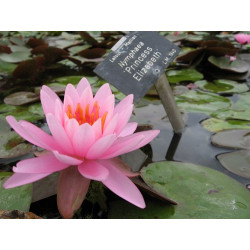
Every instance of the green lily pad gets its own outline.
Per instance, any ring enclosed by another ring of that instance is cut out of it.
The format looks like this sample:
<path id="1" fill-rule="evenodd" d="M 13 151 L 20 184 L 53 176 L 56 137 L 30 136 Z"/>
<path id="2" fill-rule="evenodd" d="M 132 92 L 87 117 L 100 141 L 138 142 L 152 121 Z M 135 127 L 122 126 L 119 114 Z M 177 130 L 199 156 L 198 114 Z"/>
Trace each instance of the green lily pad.
<path id="1" fill-rule="evenodd" d="M 17 92 L 10 95 L 4 98 L 4 100 L 5 104 L 12 105 L 17 105 L 17 106 L 26 104 L 35 102 L 39 100 L 40 99 L 38 95 L 32 92 L 28 92 L 22 91 L 21 92 Z"/>
<path id="2" fill-rule="evenodd" d="M 12 173 L 6 172 L 0 172 L 0 210 L 6 210 L 10 211 L 12 210 L 29 211 L 30 206 L 31 202 L 32 192 L 32 185 L 30 184 L 10 189 L 4 189 L 3 186 L 4 182 L 12 175 Z"/>
<path id="3" fill-rule="evenodd" d="M 234 60 L 236 61 L 230 62 L 230 59 L 226 57 L 218 57 L 210 56 L 208 59 L 209 62 L 215 66 L 222 70 L 224 70 L 236 73 L 244 73 L 248 71 L 249 69 L 249 64 L 244 61 L 238 59 Z"/>
<path id="4" fill-rule="evenodd" d="M 250 121 L 250 93 L 245 93 L 243 94 L 239 94 L 238 96 L 238 100 L 234 103 L 230 109 L 220 110 L 216 111 L 210 115 L 219 119 L 229 120 L 227 119 L 243 120 Z"/>
<path id="5" fill-rule="evenodd" d="M 242 130 L 238 129 L 240 130 L 227 130 L 219 132 L 215 134 L 211 137 L 211 141 L 213 145 L 222 147 L 238 149 L 250 149 L 250 129 L 246 130 Z"/>
<path id="6" fill-rule="evenodd" d="M 212 94 L 205 93 L 198 91 L 191 90 L 181 95 L 179 95 L 175 97 L 177 104 L 180 109 L 185 110 L 189 112 L 199 112 L 207 114 L 210 114 L 214 112 L 219 109 L 227 108 L 231 105 L 231 101 L 228 98 Z"/>
<path id="7" fill-rule="evenodd" d="M 29 105 L 28 108 L 28 112 L 29 112 L 36 115 L 40 116 L 41 118 L 45 117 L 43 109 L 41 103 L 34 103 L 36 104 Z"/>
<path id="8" fill-rule="evenodd" d="M 202 74 L 196 70 L 192 68 L 189 69 L 173 70 L 171 70 L 167 71 L 166 74 L 167 77 L 169 82 L 172 83 L 177 83 L 185 81 L 197 81 L 203 79 L 203 74 Z"/>
<path id="9" fill-rule="evenodd" d="M 24 52 L 29 54 L 31 50 L 31 49 L 24 46 L 14 45 L 9 45 L 9 47 L 10 47 L 12 52 Z"/>
<path id="10" fill-rule="evenodd" d="M 25 51 L 17 51 L 15 52 L 14 52 L 10 54 L 0 54 L 0 60 L 11 63 L 16 63 L 26 60 L 30 58 L 30 53 Z"/>
<path id="11" fill-rule="evenodd" d="M 240 151 L 236 151 L 228 153 L 221 154 L 217 156 L 217 158 L 224 168 L 225 168 L 229 171 L 237 175 L 250 179 L 250 150 L 238 150 Z"/>
<path id="12" fill-rule="evenodd" d="M 18 135 L 13 131 L 9 131 L 11 132 L 1 133 L 0 134 L 0 158 L 12 158 L 24 155 L 32 151 L 32 145 L 27 143 L 23 143 L 26 141 L 23 138 Z"/>
<path id="13" fill-rule="evenodd" d="M 10 74 L 14 71 L 17 66 L 16 64 L 11 63 L 0 60 L 0 74 L 2 73 L 6 74 Z"/>
<path id="14" fill-rule="evenodd" d="M 64 84 L 66 85 L 70 83 L 74 85 L 78 84 L 78 83 L 83 77 L 83 76 L 79 76 L 75 75 L 77 76 L 69 76 L 61 77 L 53 79 L 53 82 Z M 88 76 L 84 76 L 89 82 L 91 84 L 96 83 L 99 79 L 99 78 L 95 76 L 91 77 Z"/>
<path id="15" fill-rule="evenodd" d="M 18 107 L 11 105 L 4 104 L 0 104 L 0 113 L 4 113 L 16 111 L 18 108 Z"/>
<path id="16" fill-rule="evenodd" d="M 69 53 L 70 51 L 72 55 L 74 55 L 81 51 L 85 49 L 87 49 L 91 47 L 91 45 L 85 44 L 87 45 L 75 46 L 74 46 L 68 49 Z"/>
<path id="17" fill-rule="evenodd" d="M 226 175 L 215 170 L 202 166 L 186 163 L 166 161 L 151 164 L 141 170 L 141 175 L 144 181 L 153 189 L 158 192 L 170 197 L 178 203 L 173 218 L 250 218 L 250 195 L 248 190 L 238 182 Z"/>
<path id="18" fill-rule="evenodd" d="M 128 219 L 135 218 L 143 218 L 147 219 L 156 218 L 187 219 L 214 218 L 250 218 L 250 197 L 249 192 L 246 188 L 236 181 L 220 172 L 206 167 L 187 163 L 166 161 L 162 162 L 153 163 L 142 169 L 142 177 L 149 186 L 157 192 L 166 195 L 179 202 L 175 206 L 163 203 L 163 202 L 146 198 L 146 209 L 140 209 L 125 201 L 118 201 L 110 202 L 109 206 L 110 208 L 108 218 L 124 218 Z"/>
<path id="19" fill-rule="evenodd" d="M 242 83 L 243 84 L 240 84 L 235 81 L 228 80 L 224 79 L 218 79 L 220 80 L 216 80 L 213 82 L 209 82 L 206 80 L 198 81 L 194 83 L 199 86 L 199 88 L 205 91 L 222 94 L 227 93 L 240 93 L 247 92 L 249 89 L 247 85 Z"/>
<path id="20" fill-rule="evenodd" d="M 212 118 L 210 118 L 205 120 L 201 123 L 203 127 L 204 128 L 211 132 L 216 132 L 216 133 L 222 130 L 233 129 L 250 129 L 250 122 L 238 120 L 229 120 L 225 121 L 220 119 Z"/>

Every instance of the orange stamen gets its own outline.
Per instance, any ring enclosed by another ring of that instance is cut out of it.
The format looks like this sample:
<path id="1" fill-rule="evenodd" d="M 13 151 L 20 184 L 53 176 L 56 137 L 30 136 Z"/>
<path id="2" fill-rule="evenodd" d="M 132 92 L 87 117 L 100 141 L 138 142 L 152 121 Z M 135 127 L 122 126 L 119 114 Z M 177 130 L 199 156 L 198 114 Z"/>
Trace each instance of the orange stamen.
<path id="1" fill-rule="evenodd" d="M 102 116 L 101 120 L 102 124 L 102 131 L 103 131 L 106 118 L 107 114 L 107 112 L 104 112 L 106 113 Z"/>

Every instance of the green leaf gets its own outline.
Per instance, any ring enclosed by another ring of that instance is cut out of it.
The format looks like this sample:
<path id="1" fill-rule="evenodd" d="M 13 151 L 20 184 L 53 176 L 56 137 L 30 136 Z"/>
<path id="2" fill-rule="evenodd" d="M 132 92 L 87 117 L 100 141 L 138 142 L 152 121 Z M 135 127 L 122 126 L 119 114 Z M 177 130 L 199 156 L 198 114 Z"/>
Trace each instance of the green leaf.
<path id="1" fill-rule="evenodd" d="M 12 158 L 24 155 L 32 151 L 32 145 L 28 143 L 24 143 L 25 141 L 23 138 L 16 134 L 17 133 L 13 131 L 9 131 L 11 132 L 0 133 L 0 158 Z"/>
<path id="2" fill-rule="evenodd" d="M 79 76 L 78 75 L 74 76 L 69 76 L 61 77 L 53 79 L 53 82 L 64 84 L 66 85 L 70 83 L 74 85 L 78 84 L 78 83 L 83 77 L 83 76 Z M 95 76 L 91 77 L 87 76 L 84 76 L 89 82 L 90 84 L 97 83 L 97 82 L 99 79 L 99 78 Z"/>
<path id="3" fill-rule="evenodd" d="M 249 69 L 249 64 L 246 62 L 238 59 L 234 60 L 236 61 L 230 62 L 230 59 L 227 57 L 220 57 L 210 56 L 208 59 L 209 62 L 215 66 L 222 70 L 230 71 L 236 73 L 243 73 L 248 71 Z"/>
<path id="4" fill-rule="evenodd" d="M 210 114 L 216 111 L 216 110 L 221 109 L 227 108 L 231 105 L 231 101 L 228 98 L 212 94 L 205 93 L 198 91 L 191 90 L 181 95 L 179 95 L 175 97 L 177 104 L 180 109 L 185 110 L 189 112 L 199 112 L 207 114 Z"/>
<path id="5" fill-rule="evenodd" d="M 11 211 L 12 210 L 29 211 L 30 203 L 31 205 L 32 190 L 32 186 L 31 184 L 25 185 L 18 187 L 9 189 L 5 189 L 3 188 L 3 184 L 12 174 L 13 173 L 5 172 L 0 172 L 0 210 L 7 210 Z"/>
<path id="6" fill-rule="evenodd" d="M 171 70 L 167 71 L 166 74 L 169 82 L 172 83 L 177 83 L 185 81 L 197 81 L 203 79 L 203 74 L 202 74 L 196 70 L 192 68 L 188 69 L 174 70 Z"/>
<path id="7" fill-rule="evenodd" d="M 217 156 L 217 158 L 224 168 L 225 168 L 229 171 L 237 175 L 250 179 L 250 151 L 249 149 L 247 150 L 241 150 L 228 153 L 221 154 Z"/>
<path id="8" fill-rule="evenodd" d="M 227 93 L 238 93 L 247 92 L 249 89 L 247 85 L 242 83 L 243 84 L 238 83 L 235 81 L 228 80 L 222 79 L 218 79 L 220 80 L 216 80 L 213 82 L 209 82 L 206 80 L 198 81 L 194 83 L 199 86 L 199 88 L 205 91 L 222 94 Z"/>
<path id="9" fill-rule="evenodd" d="M 210 118 L 205 120 L 201 123 L 203 127 L 204 128 L 211 132 L 218 132 L 222 130 L 231 129 L 250 129 L 250 122 L 238 120 L 228 120 L 226 121 L 214 118 Z"/>
<path id="10" fill-rule="evenodd" d="M 11 63 L 17 63 L 25 60 L 30 59 L 30 53 L 25 51 L 16 51 L 18 52 L 14 52 L 10 54 L 0 54 L 0 60 Z"/>
<path id="11" fill-rule="evenodd" d="M 250 218 L 250 195 L 248 190 L 242 185 L 233 179 L 226 175 L 213 169 L 188 163 L 166 161 L 162 162 L 153 163 L 142 169 L 141 174 L 142 177 L 147 184 L 156 191 L 170 197 L 178 203 L 176 207 L 175 212 L 172 218 Z"/>
<path id="12" fill-rule="evenodd" d="M 2 73 L 6 74 L 10 74 L 14 71 L 17 66 L 16 64 L 11 63 L 0 60 L 0 74 Z"/>

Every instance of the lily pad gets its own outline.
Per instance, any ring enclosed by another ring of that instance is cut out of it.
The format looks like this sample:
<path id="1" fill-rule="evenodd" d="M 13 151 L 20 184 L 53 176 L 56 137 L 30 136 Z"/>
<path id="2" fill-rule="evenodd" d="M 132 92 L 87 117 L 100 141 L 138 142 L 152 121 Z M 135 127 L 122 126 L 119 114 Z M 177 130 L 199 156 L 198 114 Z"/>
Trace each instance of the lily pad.
<path id="1" fill-rule="evenodd" d="M 194 83 L 199 86 L 199 88 L 205 91 L 221 94 L 228 93 L 240 93 L 247 92 L 249 89 L 247 85 L 243 83 L 241 84 L 234 81 L 223 79 L 219 79 L 212 82 L 210 82 L 206 80 L 198 81 Z"/>
<path id="2" fill-rule="evenodd" d="M 147 184 L 156 191 L 160 192 L 177 201 L 178 205 L 177 204 L 173 218 L 250 218 L 250 198 L 249 191 L 239 183 L 228 176 L 220 172 L 203 166 L 196 165 L 189 163 L 174 162 L 170 161 L 161 162 L 153 163 L 142 169 L 141 174 L 142 177 Z"/>
<path id="3" fill-rule="evenodd" d="M 203 79 L 203 74 L 202 74 L 196 70 L 192 68 L 188 69 L 174 70 L 171 70 L 167 71 L 166 74 L 169 82 L 172 83 L 177 83 L 185 81 L 197 81 Z"/>
<path id="4" fill-rule="evenodd" d="M 196 48 L 198 49 L 188 48 L 189 47 L 182 49 L 181 53 L 180 53 L 176 59 L 177 62 L 190 62 L 192 61 L 198 56 L 206 49 L 202 48 Z"/>
<path id="5" fill-rule="evenodd" d="M 16 64 L 11 63 L 0 60 L 0 74 L 2 73 L 6 74 L 10 74 L 14 71 L 17 66 Z"/>
<path id="6" fill-rule="evenodd" d="M 231 101 L 228 98 L 212 94 L 205 93 L 198 91 L 191 90 L 181 95 L 179 95 L 175 97 L 177 104 L 180 109 L 185 110 L 189 112 L 199 112 L 203 113 L 210 114 L 214 112 L 219 109 L 227 108 L 231 105 Z"/>
<path id="7" fill-rule="evenodd" d="M 224 147 L 228 148 L 241 149 L 250 149 L 250 129 L 248 130 L 242 130 L 238 129 L 240 130 L 230 130 L 222 131 L 217 133 L 211 137 L 211 142 L 216 146 Z"/>
<path id="8" fill-rule="evenodd" d="M 53 82 L 55 82 L 67 85 L 68 84 L 70 83 L 74 85 L 78 84 L 78 83 L 83 77 L 81 76 L 75 75 L 77 76 L 69 76 L 61 77 L 53 79 Z M 97 83 L 97 82 L 99 79 L 98 77 L 94 76 L 93 77 L 85 76 L 86 79 L 88 80 L 90 84 Z"/>
<path id="9" fill-rule="evenodd" d="M 68 49 L 69 53 L 70 51 L 72 55 L 74 55 L 81 51 L 85 49 L 87 49 L 91 47 L 91 45 L 89 45 L 85 44 L 87 45 L 78 46 L 74 46 Z"/>
<path id="10" fill-rule="evenodd" d="M 35 102 L 39 100 L 40 99 L 38 95 L 32 92 L 28 92 L 22 91 L 21 92 L 17 92 L 10 95 L 4 98 L 4 100 L 5 104 L 12 105 L 17 105 L 17 106 L 26 104 Z"/>
<path id="11" fill-rule="evenodd" d="M 234 103 L 230 109 L 220 110 L 216 111 L 210 115 L 219 119 L 225 119 L 223 120 L 233 119 L 250 121 L 250 93 L 245 93 L 243 94 L 239 94 L 238 97 L 239 99 Z"/>
<path id="12" fill-rule="evenodd" d="M 248 71 L 249 69 L 249 64 L 246 62 L 238 59 L 234 60 L 236 61 L 230 62 L 230 59 L 226 57 L 218 57 L 210 56 L 208 59 L 209 62 L 215 66 L 222 70 L 224 70 L 236 73 L 244 73 Z"/>
<path id="13" fill-rule="evenodd" d="M 224 168 L 225 168 L 229 171 L 237 175 L 250 179 L 250 150 L 238 150 L 240 151 L 236 151 L 228 153 L 221 154 L 217 156 L 217 158 Z"/>
<path id="14" fill-rule="evenodd" d="M 15 52 L 14 52 L 10 54 L 0 54 L 0 60 L 5 61 L 3 62 L 16 63 L 29 59 L 30 57 L 30 53 L 25 51 L 17 51 Z"/>
<path id="15" fill-rule="evenodd" d="M 10 189 L 4 189 L 3 186 L 4 182 L 12 175 L 12 173 L 6 172 L 0 172 L 0 210 L 7 210 L 11 211 L 12 210 L 29 211 L 30 203 L 31 205 L 32 189 L 32 185 L 30 184 Z"/>
<path id="16" fill-rule="evenodd" d="M 13 131 L 9 131 L 11 132 L 4 133 L 0 133 L 0 158 L 12 158 L 24 155 L 32 151 L 32 145 L 28 143 L 23 143 L 26 141 L 18 135 Z"/>
<path id="17" fill-rule="evenodd" d="M 168 161 L 153 163 L 142 169 L 142 177 L 147 184 L 153 189 L 158 192 L 172 198 L 179 203 L 174 206 L 159 201 L 146 198 L 146 209 L 140 209 L 124 201 L 116 201 L 110 203 L 110 210 L 108 216 L 110 218 L 143 218 L 147 219 L 156 218 L 186 219 L 225 218 L 250 218 L 250 197 L 249 192 L 246 188 L 236 181 L 220 172 L 206 167 L 187 163 Z"/>
<path id="18" fill-rule="evenodd" d="M 201 123 L 203 127 L 204 128 L 211 132 L 218 132 L 222 130 L 233 129 L 250 129 L 250 122 L 238 120 L 229 120 L 225 121 L 220 119 L 212 118 L 210 118 L 205 120 Z"/>
<path id="19" fill-rule="evenodd" d="M 44 117 L 45 117 L 43 109 L 41 103 L 34 103 L 36 104 L 29 105 L 28 110 L 30 113 L 40 116 L 41 118 Z"/>

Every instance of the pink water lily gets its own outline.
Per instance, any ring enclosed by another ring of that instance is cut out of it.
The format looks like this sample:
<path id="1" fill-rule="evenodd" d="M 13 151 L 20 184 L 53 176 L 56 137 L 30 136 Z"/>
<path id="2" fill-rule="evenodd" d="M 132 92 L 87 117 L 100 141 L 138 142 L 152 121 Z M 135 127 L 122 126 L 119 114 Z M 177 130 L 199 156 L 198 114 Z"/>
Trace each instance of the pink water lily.
<path id="1" fill-rule="evenodd" d="M 61 171 L 58 183 L 57 202 L 59 211 L 64 218 L 71 218 L 76 210 L 81 206 L 87 192 L 91 180 L 101 181 L 107 187 L 116 194 L 129 202 L 141 208 L 145 208 L 145 202 L 140 192 L 134 184 L 129 178 L 135 175 L 117 156 L 133 151 L 145 145 L 151 141 L 159 134 L 160 130 L 153 130 L 134 133 L 137 127 L 137 123 L 129 121 L 133 108 L 133 95 L 129 95 L 115 106 L 115 99 L 110 89 L 109 84 L 105 84 L 99 89 L 93 98 L 91 86 L 85 77 L 78 84 L 76 88 L 71 84 L 68 84 L 65 91 L 64 102 L 47 86 L 43 86 L 40 94 L 42 105 L 51 134 L 50 135 L 34 125 L 26 121 L 20 120 L 18 123 L 13 116 L 5 117 L 7 121 L 14 130 L 26 140 L 48 151 L 47 153 L 35 158 L 22 160 L 13 169 L 14 174 L 4 183 L 4 188 L 10 188 L 34 182 L 47 176 L 57 171 Z"/>
<path id="2" fill-rule="evenodd" d="M 250 42 L 250 36 L 249 34 L 239 33 L 240 34 L 236 34 L 234 37 L 237 42 L 243 45 L 244 44 L 249 44 Z"/>

